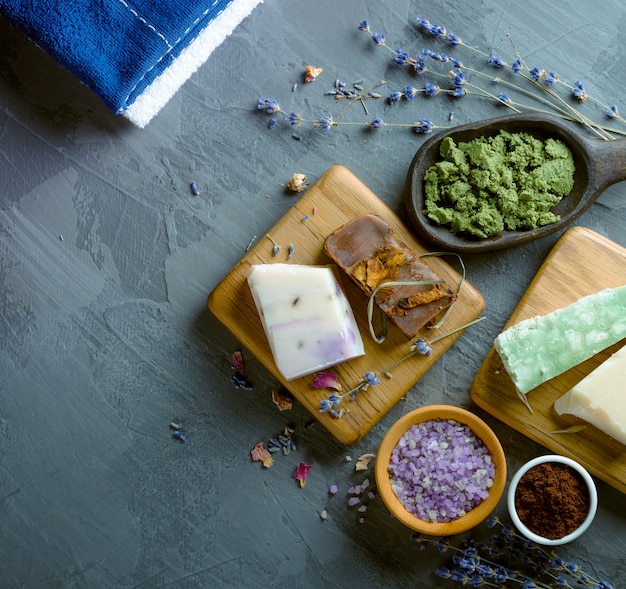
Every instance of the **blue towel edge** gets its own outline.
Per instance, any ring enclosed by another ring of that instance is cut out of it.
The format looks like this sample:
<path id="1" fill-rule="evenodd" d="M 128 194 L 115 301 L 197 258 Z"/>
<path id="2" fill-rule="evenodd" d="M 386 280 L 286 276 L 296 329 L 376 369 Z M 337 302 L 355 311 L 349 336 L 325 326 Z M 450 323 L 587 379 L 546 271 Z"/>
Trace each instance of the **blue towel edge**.
<path id="1" fill-rule="evenodd" d="M 216 48 L 224 42 L 232 33 L 235 29 L 264 0 L 239 0 L 229 5 L 199 33 L 195 40 L 190 43 L 156 79 L 139 94 L 133 103 L 118 113 L 139 128 L 145 128 L 148 124 L 163 108 L 186 82 L 208 59 Z"/>

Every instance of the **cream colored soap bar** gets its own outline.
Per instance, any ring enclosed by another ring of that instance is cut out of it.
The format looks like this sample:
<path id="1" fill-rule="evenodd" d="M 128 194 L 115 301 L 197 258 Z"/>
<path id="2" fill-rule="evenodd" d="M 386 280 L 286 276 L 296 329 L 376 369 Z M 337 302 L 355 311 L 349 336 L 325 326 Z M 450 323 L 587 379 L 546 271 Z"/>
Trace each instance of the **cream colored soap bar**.
<path id="1" fill-rule="evenodd" d="M 568 392 L 555 401 L 554 408 L 559 415 L 570 414 L 580 418 L 595 426 L 621 443 L 626 445 L 626 345 L 588 375 Z"/>
<path id="2" fill-rule="evenodd" d="M 519 322 L 501 333 L 494 341 L 494 347 L 498 352 L 508 373 L 522 396 L 544 382 L 559 375 L 626 337 L 626 286 L 608 289 L 581 298 L 568 306 L 542 316 L 538 316 Z"/>
<path id="3" fill-rule="evenodd" d="M 251 266 L 247 279 L 277 367 L 286 380 L 290 380 L 313 373 L 364 354 L 363 342 L 351 308 L 343 292 L 337 276 L 333 269 L 327 266 L 311 266 L 291 264 L 262 264 Z"/>

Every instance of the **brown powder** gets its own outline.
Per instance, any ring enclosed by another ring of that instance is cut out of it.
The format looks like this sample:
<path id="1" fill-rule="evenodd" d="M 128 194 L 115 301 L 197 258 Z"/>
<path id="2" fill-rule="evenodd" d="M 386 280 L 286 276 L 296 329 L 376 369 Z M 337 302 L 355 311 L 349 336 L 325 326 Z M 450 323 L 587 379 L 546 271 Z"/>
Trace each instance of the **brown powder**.
<path id="1" fill-rule="evenodd" d="M 520 519 L 531 531 L 540 536 L 550 539 L 559 539 L 575 531 L 583 522 L 588 514 L 590 503 L 588 488 L 585 482 L 576 471 L 567 465 L 559 463 L 544 463 L 531 468 L 521 477 L 515 493 L 515 506 Z"/>

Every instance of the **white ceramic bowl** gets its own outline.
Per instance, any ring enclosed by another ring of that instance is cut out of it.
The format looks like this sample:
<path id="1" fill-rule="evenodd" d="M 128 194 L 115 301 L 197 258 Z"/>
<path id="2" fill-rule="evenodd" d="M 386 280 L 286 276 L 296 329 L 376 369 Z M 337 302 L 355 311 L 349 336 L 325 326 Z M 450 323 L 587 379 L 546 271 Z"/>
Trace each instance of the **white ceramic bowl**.
<path id="1" fill-rule="evenodd" d="M 519 469 L 512 479 L 507 492 L 507 504 L 510 517 L 513 523 L 520 533 L 528 539 L 538 544 L 549 546 L 553 546 L 565 544 L 578 538 L 586 531 L 592 522 L 596 514 L 598 499 L 596 485 L 587 470 L 574 460 L 560 455 L 544 455 L 531 460 Z M 543 463 L 560 463 L 570 467 L 576 471 L 587 485 L 589 494 L 589 511 L 583 523 L 574 531 L 561 538 L 551 539 L 540 536 L 529 529 L 519 518 L 515 505 L 515 496 L 518 485 L 522 476 L 532 468 Z"/>

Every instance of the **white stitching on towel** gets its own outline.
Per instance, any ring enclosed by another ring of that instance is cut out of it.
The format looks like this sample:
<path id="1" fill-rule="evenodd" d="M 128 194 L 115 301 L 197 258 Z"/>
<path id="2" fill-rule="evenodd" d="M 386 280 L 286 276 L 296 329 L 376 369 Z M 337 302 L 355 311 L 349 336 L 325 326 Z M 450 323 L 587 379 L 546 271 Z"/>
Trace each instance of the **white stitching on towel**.
<path id="1" fill-rule="evenodd" d="M 206 16 L 210 9 L 208 9 L 203 12 L 201 16 L 195 19 L 191 26 L 186 29 L 181 37 L 180 36 L 174 44 L 175 45 L 176 45 L 181 41 L 182 37 L 186 35 L 190 32 L 192 28 L 196 26 L 200 20 Z M 218 2 L 220 0 L 213 0 L 211 7 L 211 8 L 215 6 Z"/>
<path id="2" fill-rule="evenodd" d="M 131 90 L 124 101 L 124 105 L 127 105 L 128 100 L 131 95 L 141 83 L 146 76 L 155 68 L 159 65 L 159 64 L 191 30 L 195 26 L 203 19 L 218 2 L 220 0 L 213 0 L 211 7 L 206 9 L 199 17 L 195 19 L 191 26 L 187 28 L 181 36 L 177 39 L 173 45 L 168 44 L 168 51 L 161 56 L 144 74 Z M 215 18 L 223 12 L 222 8 L 215 16 Z M 125 4 L 124 0 L 118 0 L 124 4 Z M 119 112 L 125 108 L 123 105 Z"/>
<path id="3" fill-rule="evenodd" d="M 162 33 L 158 32 L 154 26 L 148 23 L 146 19 L 138 14 L 137 11 L 130 7 L 128 3 L 124 0 L 118 0 L 132 15 L 142 23 L 156 34 L 167 46 L 170 51 L 173 47 Z"/>

